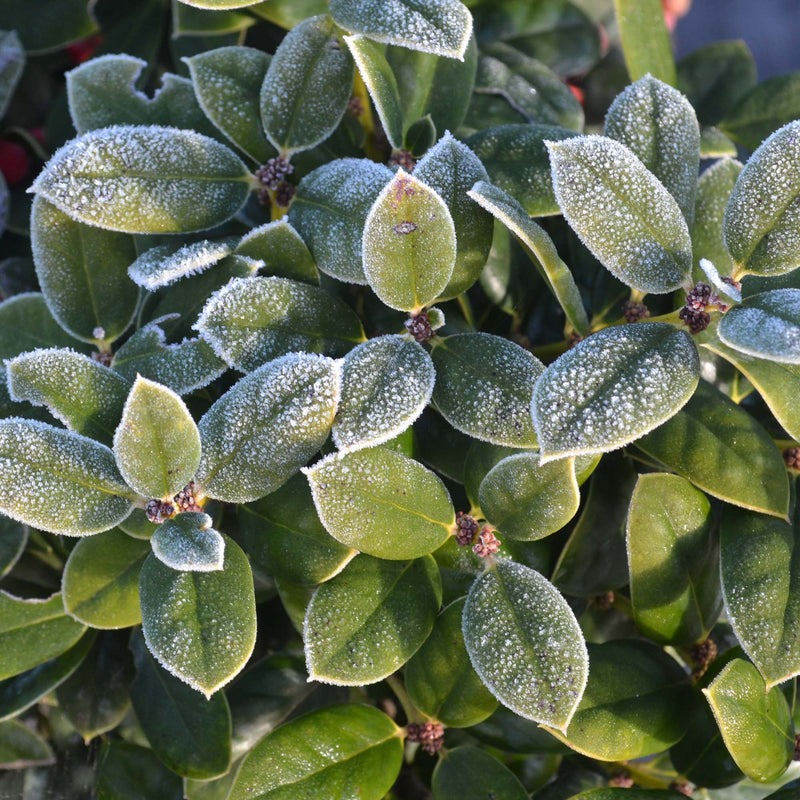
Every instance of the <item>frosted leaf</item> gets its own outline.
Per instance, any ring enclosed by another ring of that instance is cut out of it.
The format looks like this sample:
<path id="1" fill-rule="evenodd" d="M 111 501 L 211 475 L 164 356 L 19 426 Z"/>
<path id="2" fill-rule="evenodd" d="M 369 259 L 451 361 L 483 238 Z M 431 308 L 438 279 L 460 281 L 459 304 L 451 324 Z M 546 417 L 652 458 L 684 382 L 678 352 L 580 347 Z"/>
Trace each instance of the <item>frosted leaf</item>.
<path id="1" fill-rule="evenodd" d="M 737 266 L 736 279 L 745 274 L 778 275 L 789 272 L 800 266 L 800 120 L 784 126 L 767 138 L 753 154 L 742 170 L 731 194 L 724 216 L 723 232 L 726 245 Z"/>
<path id="2" fill-rule="evenodd" d="M 585 690 L 589 665 L 585 641 L 575 616 L 567 603 L 551 583 L 534 570 L 511 561 L 502 561 L 472 583 L 464 610 L 462 626 L 466 647 L 473 666 L 486 686 L 502 704 L 524 718 L 548 725 L 562 731 L 566 729 Z"/>
<path id="3" fill-rule="evenodd" d="M 549 143 L 555 196 L 565 218 L 593 254 L 623 283 L 642 292 L 661 294 L 671 292 L 690 280 L 692 264 L 692 247 L 686 222 L 675 200 L 658 180 L 627 147 L 611 139 L 594 135 Z"/>
<path id="4" fill-rule="evenodd" d="M 208 697 L 233 679 L 243 668 L 253 651 L 256 635 L 256 614 L 252 572 L 245 554 L 235 542 L 224 536 L 224 563 L 222 569 L 206 572 L 172 570 L 151 553 L 142 567 L 139 584 L 142 618 L 142 630 L 148 649 L 163 667 L 173 675 Z"/>
<path id="5" fill-rule="evenodd" d="M 60 347 L 70 347 L 76 344 L 74 339 L 58 324 L 49 311 L 41 294 L 32 292 L 14 295 L 0 303 L 0 358 L 5 359 L 37 348 Z"/>
<path id="6" fill-rule="evenodd" d="M 104 229 L 134 233 L 181 233 L 214 227 L 233 217 L 244 205 L 252 188 L 252 177 L 240 159 L 224 145 L 198 133 L 157 126 L 113 126 L 84 134 L 61 147 L 48 162 L 29 190 L 42 196 L 72 218 Z"/>
<path id="7" fill-rule="evenodd" d="M 25 67 L 26 59 L 25 51 L 16 32 L 17 31 L 0 31 L 0 119 L 4 116 L 16 87 Z"/>
<path id="8" fill-rule="evenodd" d="M 373 290 L 384 303 L 392 308 L 415 313 L 435 300 L 449 283 L 455 265 L 456 251 L 456 236 L 453 220 L 445 203 L 435 192 L 414 176 L 400 169 L 376 199 L 367 217 L 363 232 L 363 260 L 364 272 Z"/>
<path id="9" fill-rule="evenodd" d="M 609 108 L 606 116 L 604 134 L 627 146 L 674 197 L 690 228 L 693 222 L 700 156 L 700 130 L 694 110 L 685 96 L 668 84 L 647 74 L 621 92 Z"/>
<path id="10" fill-rule="evenodd" d="M 320 270 L 342 281 L 359 284 L 367 284 L 362 265 L 362 236 L 368 213 L 381 190 L 394 175 L 387 167 L 366 159 L 347 158 L 335 160 L 314 170 L 302 179 L 287 217 L 308 246 Z"/>
<path id="11" fill-rule="evenodd" d="M 153 291 L 185 277 L 200 273 L 217 263 L 233 251 L 235 240 L 224 239 L 217 241 L 203 240 L 184 245 L 160 245 L 143 252 L 128 268 L 128 274 L 133 282 L 149 291 Z"/>
<path id="12" fill-rule="evenodd" d="M 330 12 L 336 23 L 353 33 L 360 33 L 376 41 L 463 60 L 472 32 L 472 17 L 468 9 L 458 0 L 331 0 Z"/>
<path id="13" fill-rule="evenodd" d="M 479 504 L 484 516 L 501 534 L 517 540 L 530 541 L 541 539 L 561 529 L 576 515 L 580 502 L 580 495 L 575 473 L 574 459 L 568 458 L 541 465 L 538 453 L 519 453 L 503 459 L 491 469 L 480 484 L 479 493 Z"/>
<path id="14" fill-rule="evenodd" d="M 608 328 L 595 333 L 561 356 L 544 371 L 534 387 L 531 411 L 539 442 L 543 463 L 565 456 L 606 452 L 622 447 L 657 427 L 679 411 L 692 395 L 698 384 L 700 369 L 698 353 L 689 334 L 666 323 L 638 323 Z"/>
<path id="15" fill-rule="evenodd" d="M 260 270 L 262 275 L 285 277 L 318 285 L 319 277 L 314 260 L 308 248 L 298 233 L 285 217 L 266 224 L 253 229 L 240 240 L 234 252 L 238 255 L 247 257 L 263 262 Z"/>
<path id="16" fill-rule="evenodd" d="M 455 513 L 447 490 L 439 477 L 416 461 L 382 446 L 353 452 L 333 454 L 305 469 L 319 517 L 328 532 L 338 541 L 345 545 L 382 559 L 395 560 L 414 558 L 433 552 L 448 539 L 455 521 Z"/>
<path id="17" fill-rule="evenodd" d="M 130 382 L 91 358 L 68 349 L 52 348 L 28 352 L 6 362 L 9 394 L 13 401 L 27 401 L 35 405 L 46 407 L 56 418 L 72 430 L 107 444 L 111 442 L 130 388 Z"/>
<path id="18" fill-rule="evenodd" d="M 307 19 L 292 29 L 282 41 L 269 64 L 261 89 L 260 98 L 261 117 L 265 132 L 271 143 L 284 155 L 311 148 L 328 138 L 338 125 L 344 114 L 351 94 L 354 72 L 353 60 L 345 46 L 342 35 L 328 15 L 320 15 Z"/>
<path id="19" fill-rule="evenodd" d="M 433 400 L 438 410 L 453 427 L 480 440 L 515 447 L 533 447 L 537 442 L 530 416 L 530 404 L 534 383 L 544 370 L 544 366 L 531 354 L 518 345 L 504 338 L 484 333 L 466 333 L 447 337 L 437 343 L 431 354 L 436 370 L 436 382 L 433 394 Z"/>
<path id="20" fill-rule="evenodd" d="M 317 452 L 328 436 L 338 403 L 340 388 L 339 369 L 335 362 L 323 356 L 299 353 L 287 355 L 267 364 L 243 378 L 216 402 L 198 423 L 204 452 L 196 477 L 197 488 L 210 497 L 228 502 L 242 503 L 256 500 L 278 488 Z"/>
<path id="21" fill-rule="evenodd" d="M 166 387 L 138 375 L 130 391 L 119 425 L 115 432 L 113 449 L 120 471 L 129 485 L 145 498 L 162 498 L 174 496 L 193 478 L 200 460 L 200 436 L 190 413 L 179 396 Z"/>
<path id="22" fill-rule="evenodd" d="M 21 522 L 54 533 L 75 536 L 89 535 L 112 528 L 127 517 L 131 510 L 131 490 L 125 485 L 109 448 L 83 436 L 36 421 L 13 418 L 0 420 L 0 511 Z"/>
<path id="23" fill-rule="evenodd" d="M 321 288 L 280 277 L 235 278 L 212 295 L 202 312 L 195 327 L 218 355 L 232 366 L 244 372 L 249 372 L 282 355 L 295 352 L 321 353 L 333 357 L 341 357 L 365 337 L 357 316 L 345 303 Z"/>
<path id="24" fill-rule="evenodd" d="M 162 563 L 171 568 L 180 571 L 207 572 L 223 569 L 225 542 L 222 536 L 212 528 L 212 520 L 207 514 L 200 512 L 183 512 L 160 524 L 150 540 L 153 552 Z"/>
<path id="25" fill-rule="evenodd" d="M 427 556 L 410 561 L 388 561 L 362 555 L 357 557 L 337 576 L 317 588 L 306 611 L 303 636 L 309 680 L 346 686 L 376 683 L 399 669 L 421 646 L 432 630 L 441 601 L 441 579 L 434 558 Z"/>
<path id="26" fill-rule="evenodd" d="M 390 440 L 404 431 L 417 419 L 429 402 L 435 381 L 435 371 L 429 355 L 417 342 L 408 340 L 400 336 L 388 335 L 368 340 L 349 352 L 342 362 L 342 393 L 332 432 L 334 441 L 341 450 L 353 450 L 380 444 Z"/>
<path id="27" fill-rule="evenodd" d="M 178 1 L 193 7 L 214 10 L 240 8 L 250 6 L 264 1 L 262 0 L 180 0 Z"/>
<path id="28" fill-rule="evenodd" d="M 724 300 L 735 303 L 742 303 L 742 298 L 741 291 L 733 285 L 725 282 L 721 277 L 717 269 L 712 262 L 702 257 L 699 261 L 699 267 L 703 272 L 709 284 L 718 295 Z"/>
<path id="29" fill-rule="evenodd" d="M 163 385 L 180 395 L 186 394 L 205 386 L 225 372 L 227 364 L 216 356 L 208 343 L 201 339 L 186 340 L 176 344 L 167 344 L 162 326 L 164 320 L 155 320 L 142 327 L 127 340 L 113 356 L 112 369 L 132 382 L 137 374 Z"/>

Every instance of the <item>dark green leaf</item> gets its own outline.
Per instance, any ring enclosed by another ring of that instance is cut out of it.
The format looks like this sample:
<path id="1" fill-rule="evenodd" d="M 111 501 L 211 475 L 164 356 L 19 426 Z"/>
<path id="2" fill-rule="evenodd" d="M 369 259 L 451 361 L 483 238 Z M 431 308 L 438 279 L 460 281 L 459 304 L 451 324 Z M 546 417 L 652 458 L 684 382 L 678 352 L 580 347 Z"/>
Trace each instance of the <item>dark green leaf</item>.
<path id="1" fill-rule="evenodd" d="M 625 60 L 631 80 L 636 81 L 649 73 L 654 77 L 674 87 L 677 82 L 677 73 L 671 49 L 670 37 L 665 23 L 663 8 L 660 0 L 614 0 L 618 27 Z"/>
<path id="2" fill-rule="evenodd" d="M 485 751 L 474 747 L 462 746 L 446 752 L 439 760 L 432 777 L 433 800 L 483 800 L 483 798 L 502 798 L 506 800 L 528 800 L 528 793 L 514 773 Z"/>
<path id="3" fill-rule="evenodd" d="M 55 756 L 46 740 L 30 729 L 22 722 L 18 720 L 8 720 L 0 723 L 0 769 L 7 770 L 46 766 L 55 763 Z"/>
<path id="4" fill-rule="evenodd" d="M 173 20 L 173 35 L 220 36 L 225 34 L 242 32 L 257 23 L 251 15 L 233 10 L 215 9 L 205 9 L 191 6 L 183 2 L 173 0 L 172 4 Z M 236 4 L 246 6 L 247 2 Z"/>
<path id="5" fill-rule="evenodd" d="M 4 116 L 12 96 L 25 67 L 26 59 L 25 53 L 16 31 L 0 31 L 0 54 L 2 61 L 0 68 L 0 119 Z"/>
<path id="6" fill-rule="evenodd" d="M 236 254 L 264 262 L 259 272 L 264 275 L 284 277 L 314 285 L 319 284 L 319 276 L 312 256 L 301 237 L 284 216 L 279 220 L 255 228 L 242 238 L 236 248 Z"/>
<path id="7" fill-rule="evenodd" d="M 86 0 L 64 0 L 54 7 L 49 0 L 6 0 L 0 9 L 0 30 L 16 30 L 27 52 L 34 53 L 58 49 L 71 42 L 87 37 L 97 31 L 97 24 L 90 14 Z"/>
<path id="8" fill-rule="evenodd" d="M 271 22 L 285 30 L 289 30 L 310 16 L 326 13 L 328 9 L 328 0 L 264 0 L 260 2 L 256 0 L 256 5 L 249 7 L 249 11 Z"/>
<path id="9" fill-rule="evenodd" d="M 15 565 L 25 550 L 30 532 L 28 526 L 11 519 L 3 515 L 0 519 L 0 579 L 6 575 Z"/>
<path id="10" fill-rule="evenodd" d="M 176 800 L 182 796 L 182 783 L 180 777 L 168 769 L 155 755 L 151 749 L 125 742 L 105 741 L 100 755 L 95 789 L 99 800 Z"/>
<path id="11" fill-rule="evenodd" d="M 4 359 L 11 358 L 21 353 L 40 348 L 76 346 L 76 342 L 56 321 L 48 309 L 42 294 L 34 293 L 25 293 L 8 298 L 0 304 L 0 358 Z M 77 345 L 78 349 L 83 349 L 84 345 Z"/>

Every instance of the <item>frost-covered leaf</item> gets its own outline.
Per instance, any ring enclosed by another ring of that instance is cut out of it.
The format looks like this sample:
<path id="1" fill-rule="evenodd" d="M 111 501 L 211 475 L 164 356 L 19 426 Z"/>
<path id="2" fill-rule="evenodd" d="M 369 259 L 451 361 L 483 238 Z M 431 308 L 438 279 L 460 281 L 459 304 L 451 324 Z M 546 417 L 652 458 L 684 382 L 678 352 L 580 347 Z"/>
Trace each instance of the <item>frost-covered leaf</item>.
<path id="1" fill-rule="evenodd" d="M 711 507 L 706 497 L 681 477 L 660 473 L 640 475 L 632 497 L 626 526 L 631 595 L 634 618 L 637 628 L 649 638 L 657 642 L 688 645 L 705 640 L 720 614 L 722 603 L 719 585 L 718 546 L 711 534 Z"/>
<path id="2" fill-rule="evenodd" d="M 71 42 L 83 39 L 97 32 L 97 23 L 89 12 L 88 4 L 83 0 L 62 0 L 55 7 L 47 0 L 5 0 L 0 6 L 0 30 L 16 30 L 26 51 L 30 54 L 59 49 Z"/>
<path id="3" fill-rule="evenodd" d="M 223 569 L 225 544 L 222 535 L 212 528 L 212 520 L 207 514 L 200 512 L 184 512 L 164 521 L 150 539 L 153 552 L 160 561 L 175 570 L 205 572 Z"/>
<path id="4" fill-rule="evenodd" d="M 23 721 L 12 719 L 0 723 L 0 769 L 7 770 L 21 770 L 32 768 L 49 766 L 55 763 L 56 757 L 46 739 L 32 730 Z"/>
<path id="5" fill-rule="evenodd" d="M 50 312 L 63 328 L 77 338 L 89 342 L 110 342 L 120 336 L 132 322 L 139 300 L 139 290 L 127 277 L 126 268 L 137 256 L 133 236 L 91 227 L 71 218 L 41 196 L 34 198 L 31 220 L 31 243 L 37 276 Z"/>
<path id="6" fill-rule="evenodd" d="M 794 121 L 775 132 L 758 147 L 742 170 L 731 194 L 724 216 L 723 231 L 725 243 L 737 267 L 736 279 L 745 274 L 778 275 L 800 268 L 800 121 Z"/>
<path id="7" fill-rule="evenodd" d="M 472 583 L 464 610 L 463 629 L 465 643 L 473 666 L 484 683 L 500 702 L 522 717 L 565 731 L 583 694 L 587 679 L 588 661 L 585 641 L 573 612 L 552 584 L 536 571 L 512 561 L 501 561 Z"/>
<path id="8" fill-rule="evenodd" d="M 261 117 L 266 134 L 272 144 L 285 155 L 311 148 L 328 138 L 340 122 L 351 94 L 354 71 L 353 60 L 346 48 L 342 35 L 328 15 L 320 15 L 306 20 L 291 30 L 281 43 L 270 62 L 260 91 L 260 105 Z"/>
<path id="9" fill-rule="evenodd" d="M 55 320 L 49 310 L 42 294 L 32 292 L 14 295 L 0 303 L 0 359 L 6 359 L 37 348 L 66 347 L 76 346 L 76 342 Z"/>
<path id="10" fill-rule="evenodd" d="M 700 156 L 700 132 L 695 112 L 685 96 L 672 87 L 648 74 L 625 89 L 615 100 L 606 114 L 604 134 L 627 146 L 670 192 L 678 204 L 690 228 L 693 221 Z"/>
<path id="11" fill-rule="evenodd" d="M 284 216 L 280 219 L 255 228 L 241 239 L 235 249 L 236 254 L 264 262 L 259 271 L 264 275 L 284 277 L 316 285 L 319 281 L 317 269 L 310 251 L 300 236 Z"/>
<path id="12" fill-rule="evenodd" d="M 289 212 L 289 220 L 308 246 L 320 271 L 343 281 L 359 284 L 367 284 L 362 262 L 362 237 L 368 214 L 380 192 L 392 177 L 392 172 L 385 166 L 366 159 L 336 159 L 309 173 L 300 183 Z"/>
<path id="13" fill-rule="evenodd" d="M 84 134 L 61 147 L 45 166 L 30 190 L 43 197 L 75 220 L 109 230 L 133 233 L 181 233 L 211 228 L 233 217 L 244 205 L 252 188 L 252 177 L 240 159 L 224 145 L 195 132 L 156 126 L 113 126 Z"/>
<path id="14" fill-rule="evenodd" d="M 487 520 L 503 534 L 517 540 L 530 541 L 543 538 L 559 530 L 571 520 L 577 512 L 580 502 L 580 495 L 574 468 L 574 459 L 568 458 L 542 465 L 537 453 L 519 453 L 503 459 L 490 470 L 480 485 L 479 494 L 480 507 Z"/>
<path id="15" fill-rule="evenodd" d="M 109 448 L 83 436 L 36 421 L 13 418 L 0 421 L 0 511 L 17 520 L 43 530 L 66 535 L 79 536 L 100 532 L 115 526 L 129 514 L 131 509 L 131 491 L 123 481 Z"/>
<path id="16" fill-rule="evenodd" d="M 715 265 L 707 259 L 701 258 L 698 265 L 705 277 L 712 290 L 725 302 L 741 303 L 742 299 L 742 295 L 740 289 L 733 285 L 725 282 L 720 275 Z"/>
<path id="17" fill-rule="evenodd" d="M 91 358 L 67 349 L 52 348 L 30 351 L 6 362 L 9 393 L 12 400 L 29 402 L 47 408 L 57 419 L 76 432 L 110 445 L 130 388 L 127 380 Z"/>
<path id="18" fill-rule="evenodd" d="M 15 30 L 7 31 L 0 31 L 0 119 L 4 116 L 12 96 L 24 69 L 26 61 L 25 51 Z"/>
<path id="19" fill-rule="evenodd" d="M 243 378 L 214 404 L 199 422 L 203 451 L 196 478 L 198 486 L 207 496 L 224 501 L 241 503 L 258 499 L 278 488 L 315 454 L 327 438 L 338 405 L 340 377 L 336 363 L 323 356 L 301 353 L 288 355 L 267 364 Z"/>
<path id="20" fill-rule="evenodd" d="M 249 372 L 280 356 L 293 352 L 319 353 L 332 357 L 341 357 L 365 338 L 359 319 L 347 304 L 319 287 L 280 277 L 253 277 L 232 280 L 211 297 L 202 312 L 195 327 L 216 353 L 230 365 L 244 372 Z"/>
<path id="21" fill-rule="evenodd" d="M 282 797 L 325 797 L 356 797 L 360 800 L 382 800 L 396 779 L 403 760 L 403 742 L 400 729 L 382 712 L 373 706 L 350 704 L 315 710 L 282 726 L 261 740 L 243 761 L 229 796 L 230 800 L 278 800 Z"/>
<path id="22" fill-rule="evenodd" d="M 635 81 L 649 74 L 670 85 L 677 85 L 677 73 L 673 56 L 669 32 L 665 24 L 664 13 L 660 0 L 615 0 L 616 17 L 625 61 L 631 80 Z"/>
<path id="23" fill-rule="evenodd" d="M 214 265 L 233 252 L 235 240 L 223 239 L 216 241 L 202 240 L 183 245 L 174 246 L 169 244 L 159 245 L 144 252 L 128 267 L 128 274 L 133 282 L 151 292 L 185 277 L 199 273 Z"/>
<path id="24" fill-rule="evenodd" d="M 262 2 L 262 0 L 178 0 L 192 7 L 214 10 L 219 10 L 237 8 L 241 8 L 253 5 Z"/>
<path id="25" fill-rule="evenodd" d="M 382 446 L 348 453 L 331 455 L 305 470 L 320 519 L 328 532 L 341 543 L 378 558 L 390 560 L 416 558 L 432 552 L 444 543 L 450 535 L 455 521 L 455 513 L 447 490 L 440 478 L 416 461 Z"/>
<path id="26" fill-rule="evenodd" d="M 307 609 L 303 633 L 309 679 L 339 685 L 358 685 L 374 683 L 394 673 L 416 652 L 431 632 L 441 603 L 441 579 L 434 559 L 429 555 L 412 561 L 385 560 L 360 554 L 338 575 L 317 588 Z"/>
<path id="27" fill-rule="evenodd" d="M 777 688 L 769 689 L 753 665 L 742 659 L 736 659 L 725 666 L 723 670 L 703 692 L 711 707 L 727 748 L 739 768 L 754 781 L 765 783 L 779 779 L 793 759 L 795 737 L 791 711 L 784 694 Z"/>
<path id="28" fill-rule="evenodd" d="M 260 91 L 272 56 L 254 48 L 241 46 L 229 46 L 210 50 L 182 59 L 188 66 L 197 99 L 206 115 L 229 140 L 258 163 L 262 164 L 276 154 L 263 133 L 260 117 Z"/>
<path id="29" fill-rule="evenodd" d="M 470 746 L 461 746 L 445 751 L 434 769 L 431 781 L 434 800 L 464 800 L 471 797 L 504 798 L 504 800 L 528 800 L 529 794 L 519 779 L 510 769 L 484 750 Z"/>
<path id="30" fill-rule="evenodd" d="M 659 294 L 673 291 L 690 280 L 692 264 L 691 242 L 686 222 L 676 201 L 658 180 L 626 146 L 608 138 L 594 135 L 549 143 L 555 196 L 566 219 L 592 253 L 622 282 L 640 291 Z"/>
<path id="31" fill-rule="evenodd" d="M 570 270 L 560 257 L 553 242 L 545 231 L 530 219 L 526 211 L 517 200 L 498 187 L 486 182 L 480 181 L 467 194 L 509 229 L 522 245 L 564 311 L 570 324 L 582 335 L 588 334 L 589 322 L 580 293 Z"/>
<path id="32" fill-rule="evenodd" d="M 134 538 L 115 529 L 104 533 L 82 539 L 72 551 L 66 563 L 62 579 L 62 588 L 65 610 L 73 618 L 94 628 L 107 629 L 128 628 L 141 622 L 138 582 L 140 570 L 151 549 L 148 542 Z"/>
<path id="33" fill-rule="evenodd" d="M 351 0 L 332 0 L 330 10 L 334 22 L 353 33 L 362 34 L 378 42 L 393 44 L 421 51 L 463 60 L 472 32 L 472 17 L 468 9 L 458 0 Z"/>
<path id="34" fill-rule="evenodd" d="M 446 204 L 436 192 L 415 177 L 400 169 L 376 199 L 367 217 L 363 231 L 363 269 L 371 287 L 382 301 L 392 308 L 416 313 L 436 299 L 448 284 L 453 273 L 457 253 L 456 236 L 453 219 Z"/>
<path id="35" fill-rule="evenodd" d="M 721 341 L 731 347 L 752 356 L 782 363 L 800 364 L 800 289 L 777 289 L 749 297 L 740 305 L 730 309 L 723 317 L 718 327 L 718 334 Z"/>
<path id="36" fill-rule="evenodd" d="M 256 633 L 255 601 L 252 572 L 246 557 L 238 545 L 226 537 L 223 569 L 207 572 L 181 572 L 169 568 L 152 554 L 147 558 L 141 572 L 139 583 L 143 633 L 149 650 L 164 668 L 193 688 L 209 697 L 234 677 L 244 666 L 253 651 Z"/>
<path id="37" fill-rule="evenodd" d="M 227 34 L 240 34 L 256 24 L 257 20 L 247 13 L 231 9 L 202 9 L 174 0 L 172 4 L 173 39 L 188 36 L 223 36 Z"/>
<path id="38" fill-rule="evenodd" d="M 698 353 L 689 334 L 666 323 L 639 323 L 603 329 L 564 354 L 546 369 L 535 385 L 531 409 L 541 451 L 543 462 L 569 455 L 607 452 L 623 446 L 657 427 L 677 413 L 693 394 L 698 384 L 700 369 Z"/>
<path id="39" fill-rule="evenodd" d="M 181 490 L 193 477 L 200 461 L 201 452 L 200 435 L 189 411 L 179 396 L 168 388 L 142 377 L 138 376 L 130 390 L 119 425 L 114 436 L 114 452 L 120 471 L 129 485 L 146 498 L 171 497 Z"/>
<path id="40" fill-rule="evenodd" d="M 349 352 L 343 360 L 341 398 L 332 431 L 334 441 L 340 449 L 352 450 L 384 443 L 406 430 L 420 415 L 430 400 L 436 375 L 429 355 L 418 343 L 397 335 L 387 335 L 368 340 Z"/>

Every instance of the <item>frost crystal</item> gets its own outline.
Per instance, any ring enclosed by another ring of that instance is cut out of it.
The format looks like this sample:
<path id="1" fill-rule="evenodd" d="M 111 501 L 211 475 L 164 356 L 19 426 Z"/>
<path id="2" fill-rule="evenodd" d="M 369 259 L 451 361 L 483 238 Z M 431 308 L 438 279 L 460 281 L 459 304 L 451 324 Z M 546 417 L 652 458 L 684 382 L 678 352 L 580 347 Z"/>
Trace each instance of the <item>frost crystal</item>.
<path id="1" fill-rule="evenodd" d="M 206 514 L 199 511 L 180 514 L 163 522 L 151 538 L 151 545 L 154 553 L 161 562 L 175 570 L 184 571 L 206 572 L 219 570 L 223 568 L 225 544 L 223 537 L 212 528 L 212 519 Z"/>
<path id="2" fill-rule="evenodd" d="M 228 239 L 215 242 L 204 240 L 181 246 L 161 245 L 146 251 L 128 267 L 128 274 L 135 283 L 149 291 L 153 291 L 187 276 L 198 274 L 217 263 L 233 251 L 235 240 Z"/>

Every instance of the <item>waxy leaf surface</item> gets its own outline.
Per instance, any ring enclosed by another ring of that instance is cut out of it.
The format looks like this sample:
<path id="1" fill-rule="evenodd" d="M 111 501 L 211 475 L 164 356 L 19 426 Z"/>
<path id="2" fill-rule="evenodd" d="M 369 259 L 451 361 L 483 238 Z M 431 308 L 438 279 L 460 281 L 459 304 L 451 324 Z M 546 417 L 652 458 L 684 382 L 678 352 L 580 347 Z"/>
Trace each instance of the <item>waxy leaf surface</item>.
<path id="1" fill-rule="evenodd" d="M 153 552 L 161 562 L 175 570 L 205 572 L 223 569 L 225 544 L 222 535 L 212 528 L 212 520 L 207 514 L 200 512 L 184 512 L 162 522 L 150 540 Z"/>
<path id="2" fill-rule="evenodd" d="M 28 351 L 40 348 L 67 348 L 76 346 L 75 340 L 58 324 L 49 310 L 42 294 L 30 292 L 16 295 L 5 300 L 0 305 L 0 358 L 7 359 Z M 78 349 L 89 349 L 81 345 L 77 345 Z"/>
<path id="3" fill-rule="evenodd" d="M 20 720 L 12 719 L 0 723 L 0 768 L 7 770 L 18 770 L 35 767 L 49 766 L 55 763 L 55 755 L 48 743 L 43 737 L 31 730 Z"/>
<path id="4" fill-rule="evenodd" d="M 7 0 L 0 10 L 0 29 L 8 31 L 16 29 L 27 52 L 44 52 L 61 48 L 65 44 L 82 39 L 98 31 L 96 21 L 90 16 L 87 4 L 80 0 L 66 0 L 53 7 L 49 5 L 48 0 Z"/>
<path id="5" fill-rule="evenodd" d="M 528 800 L 528 792 L 514 773 L 487 752 L 476 747 L 461 746 L 447 752 L 439 760 L 434 771 L 431 782 L 434 800 L 470 800 L 481 797 L 501 797 L 505 800 Z"/>
<path id="6" fill-rule="evenodd" d="M 616 16 L 625 61 L 631 80 L 636 81 L 649 73 L 668 84 L 675 85 L 677 81 L 676 67 L 673 57 L 669 32 L 665 23 L 663 9 L 657 0 L 614 0 Z"/>
<path id="7" fill-rule="evenodd" d="M 286 218 L 281 219 L 255 228 L 242 238 L 236 248 L 236 254 L 264 262 L 260 270 L 262 275 L 278 276 L 317 285 L 319 281 L 319 276 L 312 256 L 303 240 Z"/>

